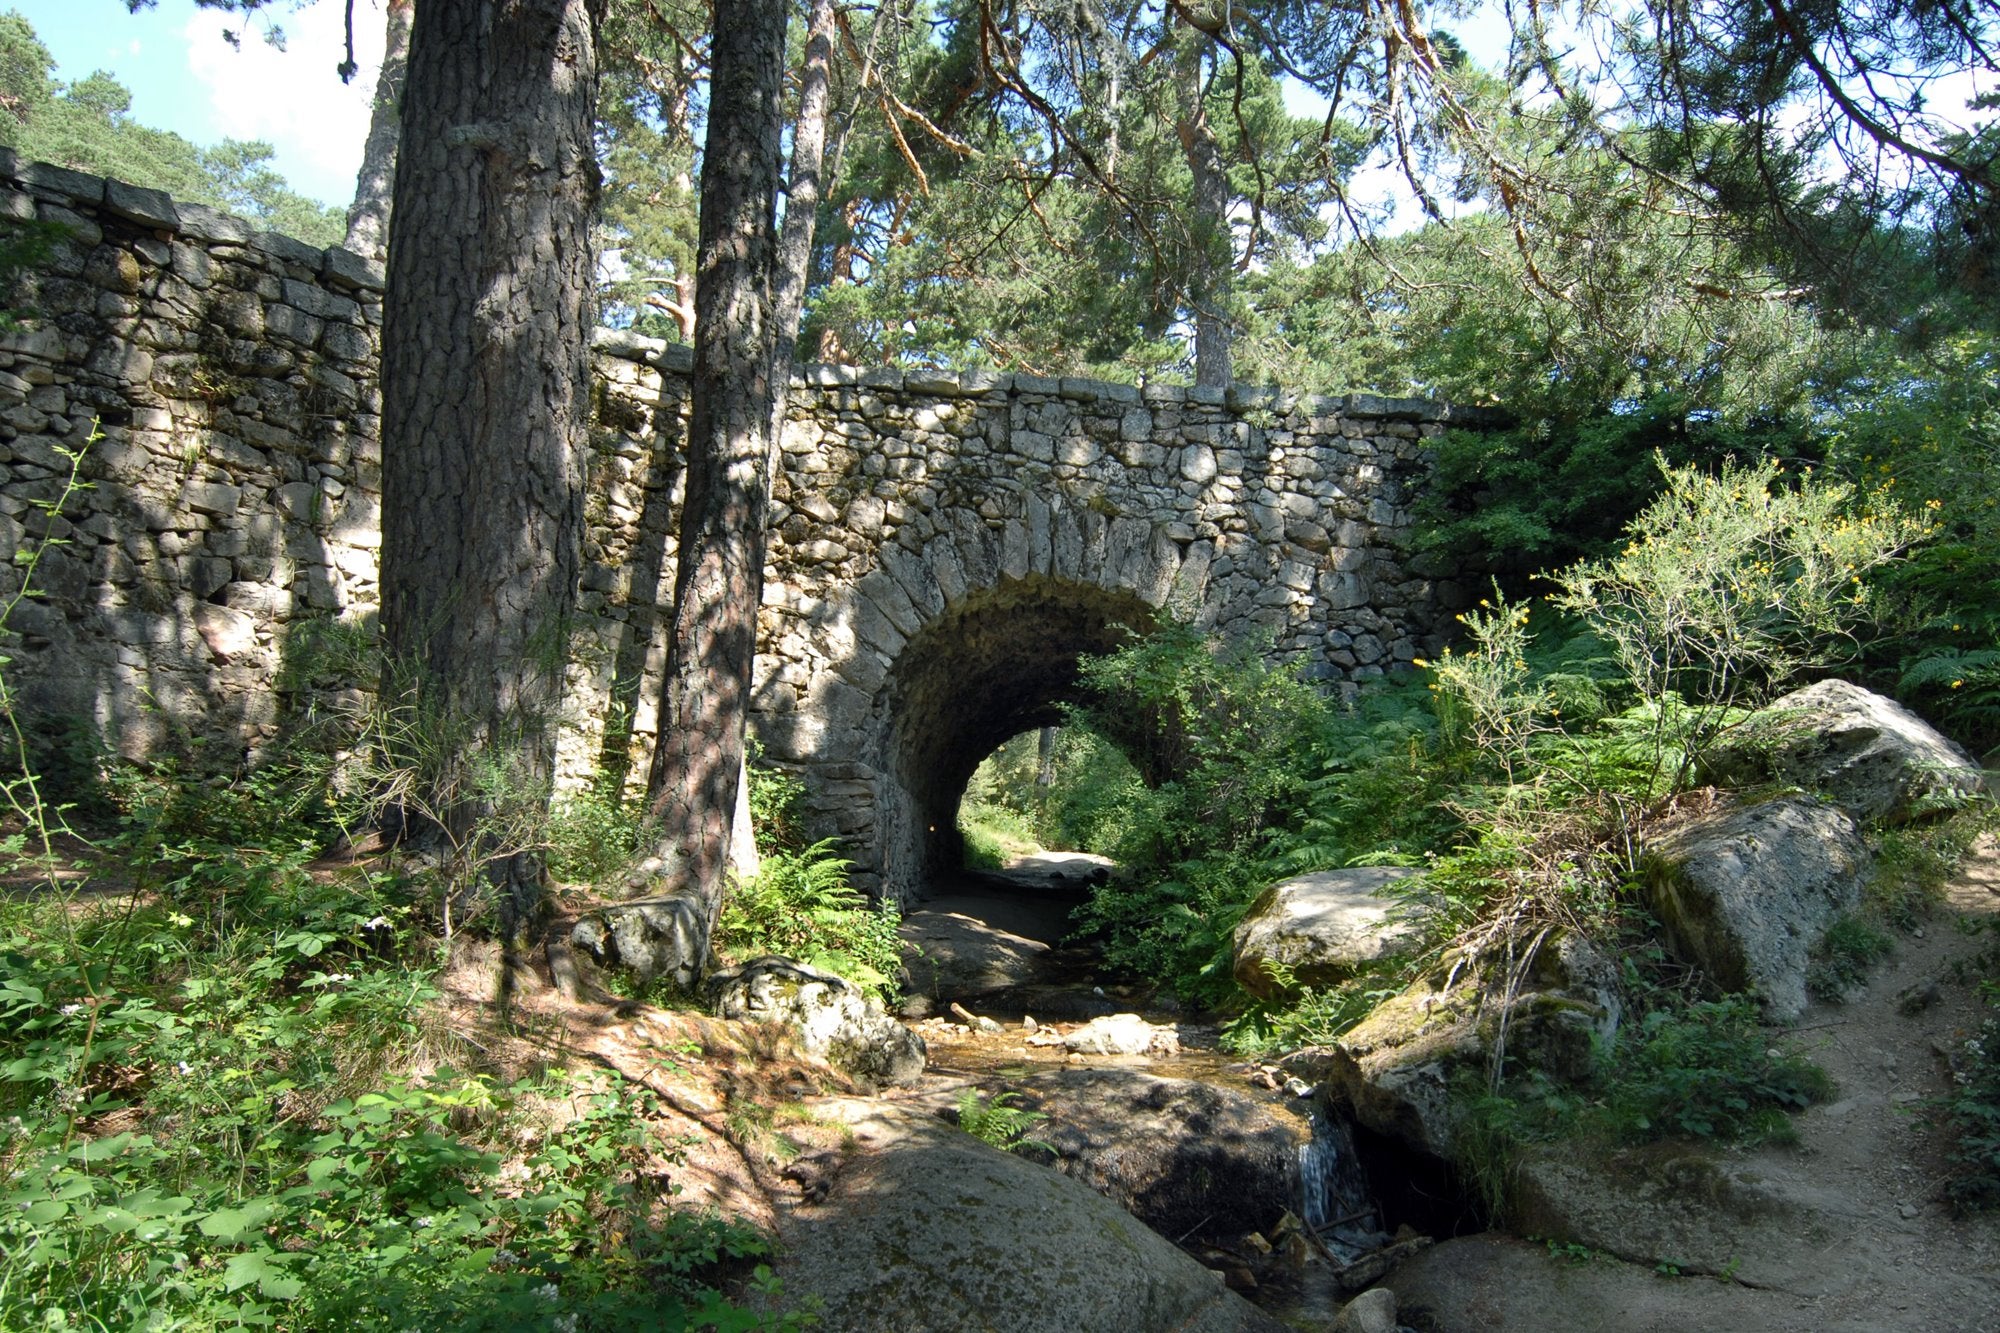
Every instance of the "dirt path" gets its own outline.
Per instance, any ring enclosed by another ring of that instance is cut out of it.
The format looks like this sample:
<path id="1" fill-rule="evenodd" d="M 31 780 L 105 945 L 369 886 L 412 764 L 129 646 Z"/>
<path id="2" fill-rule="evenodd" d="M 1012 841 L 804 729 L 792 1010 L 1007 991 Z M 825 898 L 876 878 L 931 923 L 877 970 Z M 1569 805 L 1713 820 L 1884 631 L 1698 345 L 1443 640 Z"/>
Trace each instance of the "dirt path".
<path id="1" fill-rule="evenodd" d="M 1931 1333 L 2000 1331 L 2000 1217 L 1952 1218 L 1945 1206 L 1946 1147 L 1921 1111 L 1947 1090 L 1946 1053 L 1975 1031 L 1985 1012 L 1971 986 L 1952 977 L 1952 963 L 1971 957 L 1995 938 L 1968 934 L 1959 924 L 2000 918 L 2000 851 L 1989 839 L 1948 888 L 1946 904 L 1915 934 L 1905 937 L 1850 1003 L 1810 1009 L 1795 1032 L 1837 1083 L 1836 1098 L 1800 1116 L 1797 1147 L 1724 1154 L 1706 1184 L 1709 1232 L 1687 1242 L 1730 1261 L 1680 1266 L 1685 1274 L 1705 1267 L 1713 1276 L 1661 1276 L 1648 1264 L 1554 1258 L 1544 1246 L 1508 1237 L 1475 1237 L 1443 1244 L 1390 1279 L 1415 1325 L 1441 1331 L 1496 1330 L 1547 1333 L 1705 1328 L 1810 1333 Z M 1910 1014 L 1900 1000 L 1936 983 L 1938 999 Z"/>

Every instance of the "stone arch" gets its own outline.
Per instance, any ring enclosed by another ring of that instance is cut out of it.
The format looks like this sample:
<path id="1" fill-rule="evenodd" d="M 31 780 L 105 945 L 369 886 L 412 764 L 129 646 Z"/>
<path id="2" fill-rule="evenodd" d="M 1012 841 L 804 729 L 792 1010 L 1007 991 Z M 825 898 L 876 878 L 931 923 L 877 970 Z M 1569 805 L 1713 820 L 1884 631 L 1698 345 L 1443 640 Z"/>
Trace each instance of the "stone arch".
<path id="1" fill-rule="evenodd" d="M 935 873 L 958 865 L 957 806 L 978 761 L 1015 733 L 1059 720 L 1061 703 L 1077 699 L 1079 659 L 1113 650 L 1171 606 L 1200 610 L 1210 544 L 1173 538 L 1166 525 L 1032 494 L 1015 494 L 997 519 L 963 508 L 944 516 L 927 540 L 885 543 L 874 570 L 857 580 L 841 605 L 823 610 L 814 640 L 828 669 L 808 693 L 803 714 L 813 720 L 811 784 L 819 827 L 845 836 L 863 882 L 895 901 L 908 902 Z"/>

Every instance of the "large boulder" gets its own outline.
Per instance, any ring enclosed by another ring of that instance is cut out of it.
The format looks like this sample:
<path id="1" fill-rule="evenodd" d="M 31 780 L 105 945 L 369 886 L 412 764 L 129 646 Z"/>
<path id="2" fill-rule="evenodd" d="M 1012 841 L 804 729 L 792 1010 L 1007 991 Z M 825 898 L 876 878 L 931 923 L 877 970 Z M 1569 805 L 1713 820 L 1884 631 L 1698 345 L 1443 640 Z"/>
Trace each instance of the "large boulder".
<path id="1" fill-rule="evenodd" d="M 1010 932 L 966 913 L 921 908 L 906 914 L 899 925 L 904 963 L 912 992 L 937 999 L 969 998 L 1028 982 L 1051 951 L 1048 943 Z"/>
<path id="2" fill-rule="evenodd" d="M 1519 992 L 1506 1004 L 1475 975 L 1446 988 L 1427 978 L 1384 1002 L 1331 1049 L 1326 1084 L 1332 1099 L 1360 1124 L 1423 1153 L 1450 1161 L 1456 1154 L 1453 1086 L 1462 1071 L 1487 1069 L 1498 1044 L 1511 1069 L 1533 1068 L 1562 1083 L 1582 1081 L 1592 1070 L 1596 1041 L 1607 1021 L 1607 1002 L 1593 990 L 1543 989 Z"/>
<path id="3" fill-rule="evenodd" d="M 876 1103 L 856 1106 L 850 1119 L 855 1148 L 819 1202 L 794 1208 L 780 1221 L 778 1269 L 786 1305 L 816 1298 L 827 1333 L 1161 1333 L 1282 1333 L 1283 1326 L 1224 1287 L 1219 1277 L 1112 1202 L 1074 1180 L 989 1146 L 912 1109 Z"/>
<path id="4" fill-rule="evenodd" d="M 570 944 L 603 969 L 628 971 L 642 985 L 664 977 L 683 989 L 692 989 L 707 955 L 707 914 L 699 897 L 689 891 L 618 903 L 601 909 L 578 921 L 571 931 Z"/>
<path id="5" fill-rule="evenodd" d="M 1769 781 L 1784 782 L 1827 797 L 1860 822 L 1900 823 L 1958 805 L 1981 788 L 1982 774 L 1977 764 L 1959 747 L 1897 702 L 1841 680 L 1826 680 L 1784 696 L 1732 729 L 1702 756 L 1702 766 L 1709 779 L 1725 786 Z"/>
<path id="6" fill-rule="evenodd" d="M 1756 993 L 1768 1017 L 1782 1022 L 1798 1018 L 1807 1003 L 1806 976 L 1811 954 L 1831 922 L 1858 905 L 1869 856 L 1853 817 L 1834 804 L 1811 797 L 1790 796 L 1751 804 L 1726 803 L 1716 812 L 1685 822 L 1648 848 L 1644 891 L 1676 954 L 1702 968 L 1725 990 Z"/>
<path id="7" fill-rule="evenodd" d="M 1029 1134 L 1054 1154 L 1056 1167 L 1123 1206 L 1156 1231 L 1177 1239 L 1193 1234 L 1230 1237 L 1267 1229 L 1287 1211 L 1300 1210 L 1300 1149 L 1311 1139 L 1308 1123 L 1284 1115 L 1248 1093 L 1189 1080 L 1156 1077 L 1133 1069 L 1070 1069 L 1032 1077 L 1013 1085 L 1021 1107 L 1046 1116 Z"/>
<path id="8" fill-rule="evenodd" d="M 879 1000 L 837 975 L 785 958 L 770 955 L 711 975 L 706 987 L 717 1016 L 732 1020 L 777 1023 L 795 1032 L 804 1050 L 855 1075 L 881 1084 L 900 1085 L 914 1082 L 923 1073 L 928 1053 L 921 1037 L 886 1014 Z"/>
<path id="9" fill-rule="evenodd" d="M 1391 954 L 1409 942 L 1417 925 L 1396 901 L 1384 896 L 1386 889 L 1417 874 L 1413 870 L 1390 867 L 1359 867 L 1305 875 L 1277 884 L 1260 896 L 1237 926 L 1234 936 L 1234 977 L 1247 992 L 1261 999 L 1278 999 L 1287 989 L 1278 978 L 1286 975 L 1295 986 L 1325 986 L 1344 980 L 1361 967 Z"/>

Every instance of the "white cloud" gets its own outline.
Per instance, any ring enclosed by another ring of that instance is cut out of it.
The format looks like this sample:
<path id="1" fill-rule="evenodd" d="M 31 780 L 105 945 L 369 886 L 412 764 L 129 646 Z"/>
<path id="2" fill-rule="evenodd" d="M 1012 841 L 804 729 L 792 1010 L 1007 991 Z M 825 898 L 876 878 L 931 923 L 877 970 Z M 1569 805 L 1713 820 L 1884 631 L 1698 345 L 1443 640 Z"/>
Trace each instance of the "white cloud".
<path id="1" fill-rule="evenodd" d="M 268 141 L 276 151 L 274 165 L 297 191 L 342 206 L 351 196 L 369 123 L 373 93 L 384 42 L 382 10 L 366 0 L 355 5 L 356 76 L 343 85 L 336 70 L 344 55 L 343 6 L 338 0 L 324 0 L 283 16 L 283 49 L 267 42 L 267 26 L 210 10 L 198 10 L 184 28 L 190 74 L 207 96 L 219 135 L 238 139 Z M 224 33 L 237 31 L 240 44 L 232 47 Z"/>

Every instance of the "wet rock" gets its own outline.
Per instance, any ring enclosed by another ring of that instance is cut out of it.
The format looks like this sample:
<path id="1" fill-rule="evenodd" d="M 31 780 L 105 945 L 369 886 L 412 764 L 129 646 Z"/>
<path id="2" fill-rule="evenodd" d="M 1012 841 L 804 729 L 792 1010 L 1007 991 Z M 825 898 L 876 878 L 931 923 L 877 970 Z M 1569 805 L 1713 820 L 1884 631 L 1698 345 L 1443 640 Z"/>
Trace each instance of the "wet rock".
<path id="1" fill-rule="evenodd" d="M 1412 870 L 1390 867 L 1360 867 L 1305 875 L 1270 887 L 1252 906 L 1235 930 L 1233 975 L 1247 992 L 1262 999 L 1276 999 L 1290 988 L 1278 979 L 1287 975 L 1294 986 L 1327 986 L 1351 976 L 1357 968 L 1389 955 L 1411 940 L 1417 924 L 1396 900 L 1383 896 L 1388 888 L 1415 875 Z"/>
<path id="2" fill-rule="evenodd" d="M 1063 1045 L 1070 1053 L 1092 1055 L 1166 1055 L 1179 1053 L 1178 1031 L 1171 1025 L 1154 1026 L 1135 1013 L 1117 1013 L 1092 1020 L 1062 1037 Z"/>
<path id="3" fill-rule="evenodd" d="M 1859 822 L 1901 823 L 1959 805 L 1980 789 L 1983 774 L 1968 754 L 1912 712 L 1892 700 L 1844 681 L 1826 680 L 1784 696 L 1748 718 L 1702 756 L 1702 766 L 1709 779 L 1725 786 L 1776 780 L 1826 796 Z"/>
<path id="4" fill-rule="evenodd" d="M 1155 1333 L 1166 1328 L 1194 1333 L 1280 1333 L 1283 1327 L 1232 1292 L 1213 1273 L 1113 1203 L 1074 1180 L 988 1146 L 915 1111 L 872 1103 L 854 1106 L 850 1122 L 857 1149 L 817 1205 L 797 1208 L 781 1225 L 779 1271 L 786 1305 L 817 1298 L 827 1333 Z"/>
<path id="5" fill-rule="evenodd" d="M 1838 806 L 1810 797 L 1788 797 L 1747 805 L 1731 805 L 1674 830 L 1648 850 L 1645 892 L 1676 953 L 1704 969 L 1725 990 L 1755 992 L 1774 1021 L 1796 1020 L 1807 1004 L 1806 975 L 1811 953 L 1831 922 L 1858 904 L 1868 853 L 1853 819 Z"/>
<path id="6" fill-rule="evenodd" d="M 1363 1293 L 1343 1307 L 1333 1326 L 1333 1333 L 1396 1333 L 1398 1326 L 1395 1293 L 1386 1288 L 1375 1288 Z"/>
<path id="7" fill-rule="evenodd" d="M 1443 990 L 1427 979 L 1383 1003 L 1331 1050 L 1327 1065 L 1327 1085 L 1334 1098 L 1358 1123 L 1446 1161 L 1453 1157 L 1455 1113 L 1450 1088 L 1460 1069 L 1487 1067 L 1495 1044 L 1502 1043 L 1509 1065 L 1534 1069 L 1561 1081 L 1580 1081 L 1591 1069 L 1597 1030 L 1605 1016 L 1602 1006 L 1555 989 L 1520 993 L 1508 1007 L 1469 980 Z"/>
<path id="8" fill-rule="evenodd" d="M 1176 1240 L 1192 1234 L 1220 1237 L 1262 1230 L 1299 1203 L 1300 1150 L 1310 1136 L 1307 1126 L 1248 1094 L 1191 1080 L 1164 1078 L 1124 1069 L 1075 1069 L 1051 1072 L 1013 1085 L 1023 1108 L 1047 1116 L 1030 1134 L 1053 1153 L 1055 1167 L 1113 1200 L 1160 1233 Z"/>
<path id="9" fill-rule="evenodd" d="M 880 1083 L 894 1085 L 913 1083 L 923 1072 L 928 1053 L 921 1037 L 886 1014 L 881 1002 L 837 975 L 786 958 L 770 955 L 712 975 L 705 986 L 718 1016 L 732 1020 L 779 1023 L 795 1032 L 805 1050 L 855 1075 Z"/>

